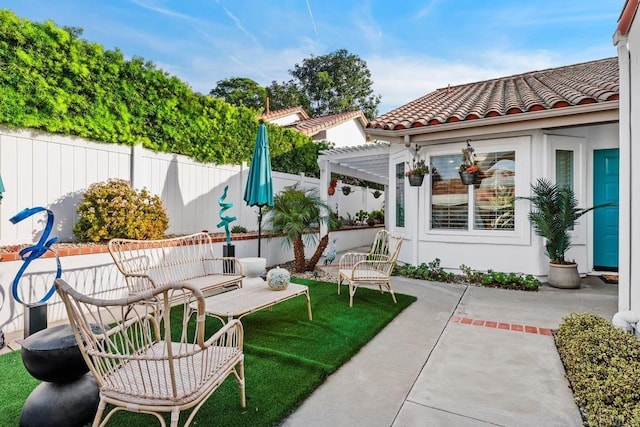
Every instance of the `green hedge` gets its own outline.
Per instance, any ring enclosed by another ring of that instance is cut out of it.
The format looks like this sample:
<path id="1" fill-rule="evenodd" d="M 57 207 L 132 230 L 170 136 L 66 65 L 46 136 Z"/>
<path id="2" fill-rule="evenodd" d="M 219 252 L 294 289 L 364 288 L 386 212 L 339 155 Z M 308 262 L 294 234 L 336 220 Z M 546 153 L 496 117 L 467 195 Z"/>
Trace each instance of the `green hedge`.
<path id="1" fill-rule="evenodd" d="M 586 425 L 593 426 L 640 426 L 640 342 L 637 337 L 613 326 L 611 322 L 595 315 L 586 314 L 572 314 L 564 319 L 556 333 L 556 344 L 567 373 L 568 378 L 573 389 L 575 401 L 581 409 Z"/>
<path id="2" fill-rule="evenodd" d="M 217 98 L 196 93 L 185 83 L 138 56 L 126 61 L 121 52 L 106 50 L 100 45 L 83 40 L 79 29 L 57 27 L 53 22 L 37 23 L 17 17 L 12 11 L 0 10 L 0 123 L 9 127 L 38 129 L 54 133 L 80 136 L 104 142 L 131 145 L 142 143 L 144 147 L 156 151 L 183 154 L 204 162 L 220 164 L 237 164 L 251 159 L 258 122 L 256 111 L 233 106 Z M 317 151 L 325 147 L 314 144 L 310 138 L 298 132 L 268 124 L 274 170 L 318 176 Z"/>

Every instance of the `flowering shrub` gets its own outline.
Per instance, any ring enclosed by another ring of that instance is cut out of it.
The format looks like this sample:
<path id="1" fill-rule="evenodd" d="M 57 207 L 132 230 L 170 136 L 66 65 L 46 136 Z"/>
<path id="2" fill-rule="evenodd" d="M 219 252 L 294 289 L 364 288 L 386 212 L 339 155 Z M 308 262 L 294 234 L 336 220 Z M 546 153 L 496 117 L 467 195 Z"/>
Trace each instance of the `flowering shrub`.
<path id="1" fill-rule="evenodd" d="M 133 189 L 127 181 L 119 179 L 111 179 L 105 182 L 92 184 L 86 191 L 82 200 L 77 209 L 80 218 L 73 228 L 74 235 L 81 242 L 93 241 L 94 242 L 107 241 L 113 238 L 149 239 L 156 239 L 163 238 L 167 229 L 169 220 L 160 198 L 156 195 L 152 195 L 145 189 L 139 192 Z"/>

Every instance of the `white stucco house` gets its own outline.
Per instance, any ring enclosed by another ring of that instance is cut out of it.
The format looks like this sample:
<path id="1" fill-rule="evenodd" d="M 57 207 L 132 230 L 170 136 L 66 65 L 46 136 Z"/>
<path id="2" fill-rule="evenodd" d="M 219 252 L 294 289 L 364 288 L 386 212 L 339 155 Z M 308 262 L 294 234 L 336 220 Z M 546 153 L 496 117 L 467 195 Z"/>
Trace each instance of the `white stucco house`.
<path id="1" fill-rule="evenodd" d="M 620 154 L 620 235 L 625 237 L 621 239 L 620 250 L 619 289 L 618 302 L 620 311 L 630 310 L 640 314 L 640 230 L 638 223 L 640 216 L 640 171 L 634 165 L 640 164 L 640 110 L 640 23 L 635 19 L 639 4 L 639 0 L 627 0 L 623 8 L 614 37 L 614 43 L 618 50 L 618 56 L 620 75 L 620 124 L 619 128 Z"/>
<path id="2" fill-rule="evenodd" d="M 364 115 L 360 110 L 346 112 L 330 115 L 310 118 L 301 106 L 287 109 L 272 111 L 261 115 L 260 118 L 271 123 L 297 130 L 309 136 L 315 141 L 320 141 L 322 140 L 333 143 L 335 147 L 343 147 L 361 145 L 366 143 L 366 136 L 365 131 L 368 121 Z"/>
<path id="3" fill-rule="evenodd" d="M 365 130 L 370 140 L 383 141 L 358 147 L 337 148 L 323 152 L 319 158 L 322 185 L 328 185 L 331 173 L 350 175 L 386 185 L 386 220 L 388 229 L 405 237 L 399 261 L 416 265 L 440 259 L 442 267 L 457 272 L 462 264 L 476 269 L 527 273 L 543 278 L 548 274 L 548 259 L 545 254 L 543 239 L 536 235 L 527 218 L 530 207 L 527 200 L 516 200 L 515 204 L 506 203 L 509 197 L 530 196 L 530 184 L 542 177 L 573 186 L 581 207 L 618 200 L 619 178 L 618 174 L 619 142 L 618 134 L 619 82 L 617 57 L 438 89 L 371 121 Z M 601 271 L 618 271 L 618 211 L 616 207 L 597 210 L 582 217 L 572 233 L 574 245 L 566 255 L 576 261 L 582 274 Z M 463 185 L 457 169 L 461 162 L 462 151 L 468 144 L 473 148 L 480 167 L 479 179 L 472 185 Z M 423 159 L 432 169 L 420 187 L 411 187 L 405 174 L 415 159 Z"/>

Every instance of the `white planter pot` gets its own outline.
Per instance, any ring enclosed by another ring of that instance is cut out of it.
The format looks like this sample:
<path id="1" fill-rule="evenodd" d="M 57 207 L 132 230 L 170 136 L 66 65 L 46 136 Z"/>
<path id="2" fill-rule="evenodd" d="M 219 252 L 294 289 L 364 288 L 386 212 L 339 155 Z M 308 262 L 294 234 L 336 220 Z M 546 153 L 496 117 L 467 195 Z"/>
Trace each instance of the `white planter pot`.
<path id="1" fill-rule="evenodd" d="M 575 289 L 580 288 L 581 278 L 578 272 L 578 264 L 556 264 L 550 263 L 549 265 L 548 284 L 553 287 L 567 289 Z"/>

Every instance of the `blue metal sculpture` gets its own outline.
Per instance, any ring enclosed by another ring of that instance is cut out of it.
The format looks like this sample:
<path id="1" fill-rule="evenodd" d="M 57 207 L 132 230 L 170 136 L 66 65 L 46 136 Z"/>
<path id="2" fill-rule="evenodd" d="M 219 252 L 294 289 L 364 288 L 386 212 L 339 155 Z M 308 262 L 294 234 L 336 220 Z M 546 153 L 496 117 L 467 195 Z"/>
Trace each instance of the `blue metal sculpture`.
<path id="1" fill-rule="evenodd" d="M 226 198 L 228 189 L 228 184 L 224 189 L 222 196 L 218 199 L 218 203 L 221 208 L 219 214 L 221 221 L 217 224 L 217 228 L 224 226 L 226 235 L 226 244 L 229 245 L 231 244 L 231 237 L 229 229 L 229 224 L 237 219 L 235 216 L 223 216 L 224 212 L 231 208 L 234 204 L 229 202 L 223 202 Z"/>
<path id="2" fill-rule="evenodd" d="M 9 219 L 14 224 L 15 224 L 33 215 L 42 211 L 47 211 L 47 222 L 40 238 L 36 245 L 24 248 L 18 253 L 24 262 L 14 278 L 12 289 L 12 295 L 15 300 L 24 305 L 28 305 L 20 299 L 18 293 L 18 285 L 23 274 L 31 262 L 45 254 L 47 251 L 51 251 L 54 255 L 56 259 L 57 267 L 55 279 L 60 278 L 62 273 L 61 264 L 56 252 L 49 247 L 59 239 L 56 237 L 49 238 L 54 222 L 54 215 L 51 210 L 41 207 L 36 207 L 32 208 L 26 208 Z M 43 303 L 52 297 L 55 291 L 53 283 L 50 288 L 43 297 L 37 304 Z"/>

